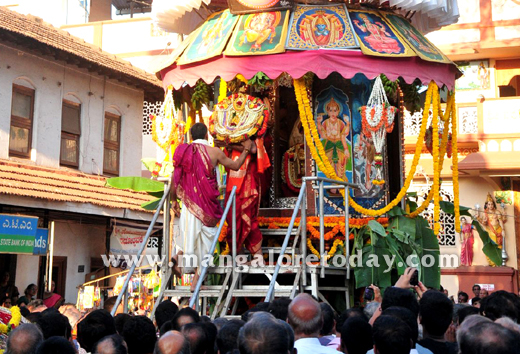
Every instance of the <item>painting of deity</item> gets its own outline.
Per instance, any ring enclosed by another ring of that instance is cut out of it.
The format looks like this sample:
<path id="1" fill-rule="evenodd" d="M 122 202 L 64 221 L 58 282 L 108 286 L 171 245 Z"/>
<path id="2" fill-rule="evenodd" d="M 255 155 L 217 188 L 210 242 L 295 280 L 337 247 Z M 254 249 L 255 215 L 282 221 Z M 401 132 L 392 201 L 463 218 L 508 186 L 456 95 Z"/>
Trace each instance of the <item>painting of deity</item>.
<path id="1" fill-rule="evenodd" d="M 359 39 L 362 52 L 367 55 L 382 56 L 401 56 L 399 57 L 415 56 L 414 52 L 405 44 L 399 36 L 379 14 L 373 11 L 364 11 L 350 10 L 349 13 L 356 33 Z"/>
<path id="2" fill-rule="evenodd" d="M 273 11 L 280 10 L 292 9 L 294 4 L 293 0 L 228 0 L 229 7 L 232 14 L 248 14 L 252 13 Z"/>
<path id="3" fill-rule="evenodd" d="M 228 9 L 211 15 L 197 32 L 197 34 L 184 53 L 180 58 L 178 62 L 179 65 L 183 65 L 208 59 L 222 54 L 225 46 L 238 20 L 238 16 L 232 15 Z"/>
<path id="4" fill-rule="evenodd" d="M 291 22 L 286 48 L 296 50 L 308 50 L 321 48 L 342 49 L 359 47 L 354 35 L 346 7 L 343 4 L 326 6 L 298 5 L 292 13 Z"/>
<path id="5" fill-rule="evenodd" d="M 411 47 L 416 53 L 420 57 L 424 60 L 445 63 L 451 63 L 451 61 L 445 57 L 442 53 L 407 20 L 401 16 L 388 13 L 384 14 L 385 19 L 389 22 L 393 29 L 397 31 Z"/>
<path id="6" fill-rule="evenodd" d="M 336 175 L 342 178 L 347 178 L 352 182 L 352 154 L 351 123 L 351 116 L 350 109 L 348 104 L 349 100 L 347 95 L 343 91 L 331 85 L 330 87 L 320 92 L 316 98 L 315 120 L 320 139 L 324 148 L 326 157 L 334 168 Z M 327 191 L 329 197 L 340 196 L 339 190 L 331 189 Z M 318 175 L 325 176 L 321 171 Z"/>
<path id="7" fill-rule="evenodd" d="M 354 164 L 353 168 L 354 178 L 354 182 L 360 186 L 355 192 L 355 196 L 365 198 L 380 197 L 384 191 L 382 186 L 371 183 L 376 177 L 375 147 L 371 136 L 368 137 L 363 134 L 362 129 L 361 116 L 359 108 L 367 104 L 372 88 L 372 81 L 362 74 L 357 74 L 351 79 L 352 87 L 352 123 L 353 145 L 353 158 Z"/>
<path id="8" fill-rule="evenodd" d="M 459 70 L 463 72 L 463 76 L 456 80 L 456 90 L 489 90 L 491 86 L 490 81 L 490 71 L 489 64 L 488 60 L 481 60 L 479 61 L 474 61 L 462 63 L 457 63 Z"/>
<path id="9" fill-rule="evenodd" d="M 280 53 L 285 51 L 284 45 L 287 34 L 287 29 L 289 17 L 289 11 L 275 11 L 258 13 L 240 16 L 237 27 L 233 34 L 231 41 L 224 53 L 226 55 L 259 55 Z"/>

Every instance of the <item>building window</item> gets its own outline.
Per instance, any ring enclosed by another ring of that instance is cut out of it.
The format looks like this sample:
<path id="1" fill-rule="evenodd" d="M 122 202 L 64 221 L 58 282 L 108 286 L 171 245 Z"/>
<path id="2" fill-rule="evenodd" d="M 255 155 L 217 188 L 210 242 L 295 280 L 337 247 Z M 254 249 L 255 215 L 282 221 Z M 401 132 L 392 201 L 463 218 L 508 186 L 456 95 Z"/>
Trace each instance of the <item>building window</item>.
<path id="1" fill-rule="evenodd" d="M 62 165 L 79 168 L 79 156 L 81 128 L 80 120 L 81 112 L 81 105 L 70 101 L 64 100 L 62 106 L 62 122 L 61 139 L 60 164 Z"/>
<path id="2" fill-rule="evenodd" d="M 121 128 L 121 117 L 107 112 L 105 113 L 104 136 L 104 150 L 103 173 L 109 175 L 119 175 L 120 140 Z"/>
<path id="3" fill-rule="evenodd" d="M 27 158 L 30 157 L 31 146 L 32 142 L 32 128 L 34 109 L 34 99 L 35 91 L 32 89 L 14 84 L 12 97 L 11 116 L 10 134 L 9 143 L 9 155 Z"/>

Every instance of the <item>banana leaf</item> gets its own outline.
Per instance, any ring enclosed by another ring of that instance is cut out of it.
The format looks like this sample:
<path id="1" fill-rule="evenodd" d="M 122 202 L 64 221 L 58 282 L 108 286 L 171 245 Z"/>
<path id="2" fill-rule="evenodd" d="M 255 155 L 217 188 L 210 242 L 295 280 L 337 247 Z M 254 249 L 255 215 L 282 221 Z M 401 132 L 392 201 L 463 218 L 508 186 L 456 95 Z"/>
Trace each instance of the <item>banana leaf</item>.
<path id="1" fill-rule="evenodd" d="M 152 211 L 156 210 L 159 206 L 159 205 L 161 198 L 158 198 L 151 201 L 146 202 L 142 204 L 141 205 L 142 208 L 146 210 L 150 210 Z"/>
<path id="2" fill-rule="evenodd" d="M 416 224 L 416 232 L 415 243 L 420 246 L 420 251 L 418 255 L 422 261 L 426 260 L 426 256 L 432 256 L 434 261 L 430 267 L 423 263 L 419 277 L 421 282 L 428 287 L 432 287 L 436 289 L 440 289 L 440 276 L 441 276 L 439 259 L 440 255 L 440 249 L 438 240 L 433 231 L 429 226 L 428 221 L 421 217 L 415 218 Z"/>
<path id="3" fill-rule="evenodd" d="M 164 191 L 164 184 L 158 181 L 143 177 L 128 176 L 130 177 L 118 177 L 110 178 L 106 180 L 106 185 L 112 187 L 120 189 L 130 189 L 134 191 L 155 192 L 159 192 Z"/>

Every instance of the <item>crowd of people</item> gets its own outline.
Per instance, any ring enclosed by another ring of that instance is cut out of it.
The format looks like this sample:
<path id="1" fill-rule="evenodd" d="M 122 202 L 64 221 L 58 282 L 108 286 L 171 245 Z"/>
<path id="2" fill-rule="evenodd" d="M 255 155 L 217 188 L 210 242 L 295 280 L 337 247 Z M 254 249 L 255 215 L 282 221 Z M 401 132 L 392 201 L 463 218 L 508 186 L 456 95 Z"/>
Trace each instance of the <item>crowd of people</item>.
<path id="1" fill-rule="evenodd" d="M 188 307 L 179 309 L 174 302 L 165 299 L 158 307 L 153 321 L 147 317 L 122 313 L 112 316 L 113 301 L 106 301 L 104 309 L 94 310 L 83 316 L 72 304 L 62 305 L 59 309 L 42 306 L 21 306 L 28 323 L 21 324 L 9 333 L 5 354 L 81 354 L 85 353 L 100 354 L 267 354 L 322 354 L 337 353 L 360 354 L 432 354 L 469 354 L 520 353 L 520 326 L 516 323 L 520 317 L 520 298 L 514 294 L 504 291 L 497 291 L 485 296 L 474 286 L 473 304 L 454 304 L 445 292 L 426 288 L 420 282 L 416 287 L 409 284 L 415 269 L 409 268 L 393 287 L 386 288 L 383 294 L 374 286 L 374 300 L 362 308 L 351 308 L 338 315 L 328 303 L 320 302 L 309 294 L 301 293 L 292 300 L 281 298 L 268 303 L 261 302 L 243 314 L 240 319 L 217 318 L 213 320 Z"/>

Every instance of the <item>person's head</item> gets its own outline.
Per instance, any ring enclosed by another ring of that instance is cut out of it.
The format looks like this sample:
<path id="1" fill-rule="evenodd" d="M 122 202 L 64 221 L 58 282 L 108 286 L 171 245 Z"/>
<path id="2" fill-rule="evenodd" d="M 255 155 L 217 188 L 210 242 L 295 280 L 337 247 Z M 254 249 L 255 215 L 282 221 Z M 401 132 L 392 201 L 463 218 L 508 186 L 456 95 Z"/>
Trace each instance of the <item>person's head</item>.
<path id="1" fill-rule="evenodd" d="M 453 303 L 443 294 L 437 291 L 430 290 L 425 292 L 420 300 L 420 321 L 423 327 L 424 333 L 433 336 L 443 336 L 452 321 L 453 311 Z"/>
<path id="2" fill-rule="evenodd" d="M 208 320 L 201 320 L 200 324 L 201 324 L 205 331 L 207 338 L 207 347 L 206 354 L 213 354 L 216 352 L 216 348 L 215 344 L 218 331 L 217 327 L 211 322 L 208 316 L 203 316 Z"/>
<path id="3" fill-rule="evenodd" d="M 469 299 L 469 298 L 468 294 L 462 291 L 461 290 L 458 294 L 458 303 L 460 304 L 464 304 L 468 303 Z"/>
<path id="4" fill-rule="evenodd" d="M 55 336 L 60 336 L 70 340 L 71 336 L 71 327 L 68 318 L 59 313 L 59 311 L 53 308 L 50 308 L 43 311 L 41 317 L 37 320 L 37 324 L 41 329 L 45 339 Z"/>
<path id="5" fill-rule="evenodd" d="M 491 195 L 488 193 L 487 199 L 485 204 L 484 209 L 488 211 L 494 211 L 496 208 L 496 204 Z"/>
<path id="6" fill-rule="evenodd" d="M 191 127 L 190 132 L 192 140 L 205 139 L 207 139 L 207 134 L 208 130 L 205 124 L 203 123 L 196 123 Z"/>
<path id="7" fill-rule="evenodd" d="M 10 277 L 10 273 L 6 271 L 2 273 L 1 284 L 5 284 L 9 282 Z"/>
<path id="8" fill-rule="evenodd" d="M 242 314 L 241 318 L 242 320 L 247 322 L 255 312 L 269 312 L 269 308 L 270 304 L 266 302 L 259 302 L 253 307 L 248 310 L 244 313 Z"/>
<path id="9" fill-rule="evenodd" d="M 320 331 L 323 325 L 323 318 L 321 308 L 318 302 L 308 294 L 303 293 L 296 296 L 289 306 L 288 315 L 288 322 L 292 327 L 296 337 L 318 337 Z"/>
<path id="10" fill-rule="evenodd" d="M 474 298 L 472 301 L 472 306 L 478 309 L 480 308 L 480 304 L 481 300 L 480 298 Z"/>
<path id="11" fill-rule="evenodd" d="M 31 300 L 27 306 L 28 310 L 32 312 L 37 308 L 44 305 L 43 302 L 43 300 L 39 299 L 34 299 L 36 300 Z"/>
<path id="12" fill-rule="evenodd" d="M 210 343 L 206 330 L 203 323 L 199 322 L 200 323 L 188 323 L 182 327 L 181 333 L 187 338 L 190 344 L 190 349 L 192 354 L 203 354 L 207 352 L 211 348 L 211 352 L 213 352 L 213 343 Z"/>
<path id="13" fill-rule="evenodd" d="M 323 336 L 329 335 L 335 333 L 336 317 L 335 313 L 331 306 L 326 303 L 320 303 L 323 319 L 323 323 L 322 327 L 320 331 L 320 335 Z"/>
<path id="14" fill-rule="evenodd" d="M 134 316 L 127 320 L 124 326 L 122 335 L 128 347 L 128 354 L 145 354 L 152 353 L 154 349 L 156 341 L 157 340 L 155 327 L 150 319 L 145 316 Z"/>
<path id="15" fill-rule="evenodd" d="M 472 291 L 475 297 L 479 297 L 480 295 L 481 288 L 479 284 L 474 284 L 472 288 Z"/>
<path id="16" fill-rule="evenodd" d="M 273 300 L 269 305 L 268 310 L 275 318 L 280 319 L 286 321 L 288 312 L 289 304 L 291 303 L 291 299 L 287 298 L 280 298 Z"/>
<path id="17" fill-rule="evenodd" d="M 117 296 L 113 296 L 108 298 L 104 301 L 103 309 L 111 313 L 115 304 L 117 300 Z M 119 314 L 124 312 L 124 307 L 123 302 L 121 302 L 118 307 L 116 311 L 116 314 Z"/>
<path id="18" fill-rule="evenodd" d="M 163 324 L 168 321 L 172 320 L 179 310 L 177 305 L 171 301 L 169 300 L 165 300 L 160 303 L 156 310 L 155 315 L 155 320 L 158 328 L 160 329 Z"/>
<path id="19" fill-rule="evenodd" d="M 2 306 L 9 309 L 13 305 L 12 300 L 11 298 L 5 298 L 2 304 L 0 305 Z"/>
<path id="20" fill-rule="evenodd" d="M 65 304 L 61 306 L 60 305 L 59 312 L 63 315 L 68 319 L 72 329 L 74 330 L 74 329 L 78 322 L 81 317 L 81 312 L 77 309 L 76 308 L 74 304 Z"/>
<path id="21" fill-rule="evenodd" d="M 123 331 L 124 326 L 128 319 L 132 318 L 131 317 L 129 314 L 121 313 L 119 314 L 117 314 L 114 318 L 114 322 L 116 330 L 117 333 L 121 335 Z"/>
<path id="22" fill-rule="evenodd" d="M 509 318 L 507 317 L 503 317 L 501 318 L 500 318 L 495 321 L 494 322 L 503 326 L 504 327 L 509 329 L 520 334 L 520 325 Z"/>
<path id="23" fill-rule="evenodd" d="M 363 310 L 364 315 L 368 318 L 371 318 L 377 309 L 379 308 L 380 304 L 379 302 L 375 302 L 375 301 L 367 304 Z"/>
<path id="24" fill-rule="evenodd" d="M 213 323 L 217 328 L 219 332 L 223 326 L 229 322 L 229 320 L 227 318 L 223 317 L 219 317 L 213 320 Z"/>
<path id="25" fill-rule="evenodd" d="M 519 304 L 520 301 L 517 296 L 513 294 L 506 291 L 501 290 L 495 292 L 481 300 L 480 313 L 487 317 L 493 321 L 504 316 L 509 317 L 516 322 L 520 319 L 519 314 L 520 305 Z"/>
<path id="26" fill-rule="evenodd" d="M 278 320 L 268 313 L 262 313 L 253 316 L 239 331 L 238 340 L 238 347 L 240 354 L 263 354 L 267 353 L 274 354 L 288 354 L 292 347 L 290 349 L 290 340 L 288 332 L 285 326 Z M 290 309 L 289 311 L 289 319 L 290 317 Z"/>
<path id="27" fill-rule="evenodd" d="M 23 317 L 27 319 L 26 317 L 31 314 L 29 310 L 28 311 L 27 307 L 23 306 L 21 307 L 20 308 L 20 312 Z"/>
<path id="28" fill-rule="evenodd" d="M 128 349 L 126 343 L 120 335 L 114 334 L 115 335 L 106 336 L 96 343 L 93 350 L 93 354 L 128 354 Z"/>
<path id="29" fill-rule="evenodd" d="M 467 218 L 463 216 L 460 218 L 461 222 L 462 227 L 463 226 L 467 224 Z"/>
<path id="30" fill-rule="evenodd" d="M 91 352 L 95 343 L 106 336 L 116 334 L 114 319 L 107 310 L 95 310 L 90 313 L 82 320 L 77 324 L 77 340 L 81 347 L 88 352 Z"/>
<path id="31" fill-rule="evenodd" d="M 216 344 L 220 354 L 225 354 L 231 352 L 235 349 L 238 349 L 238 342 L 237 342 L 239 330 L 244 326 L 246 322 L 239 320 L 231 320 L 226 323 L 220 330 L 217 335 Z"/>
<path id="32" fill-rule="evenodd" d="M 5 354 L 34 354 L 36 350 L 40 343 L 44 341 L 43 335 L 41 331 L 36 324 L 22 324 L 11 331 L 7 339 L 6 348 Z"/>
<path id="33" fill-rule="evenodd" d="M 478 296 L 482 299 L 488 296 L 489 296 L 488 290 L 484 289 L 481 289 Z"/>
<path id="34" fill-rule="evenodd" d="M 484 322 L 473 326 L 467 330 L 459 331 L 457 337 L 461 354 L 485 353 L 488 354 L 516 354 L 520 353 L 520 348 L 518 344 L 520 341 L 520 334 L 510 330 L 496 323 L 490 322 Z"/>
<path id="35" fill-rule="evenodd" d="M 374 354 L 385 354 L 389 353 L 394 354 L 409 354 L 412 347 L 412 332 L 409 326 L 403 321 L 395 317 L 380 315 L 374 323 L 373 328 Z"/>
<path id="36" fill-rule="evenodd" d="M 167 321 L 160 327 L 159 332 L 159 336 L 161 336 L 170 331 L 174 330 L 173 322 L 171 321 Z"/>
<path id="37" fill-rule="evenodd" d="M 200 317 L 197 311 L 193 310 L 192 308 L 186 307 L 179 310 L 172 320 L 173 329 L 179 331 L 181 330 L 183 326 L 189 323 L 196 323 L 200 322 Z"/>
<path id="38" fill-rule="evenodd" d="M 173 330 L 166 333 L 160 337 L 156 344 L 153 354 L 191 354 L 188 338 L 187 340 L 182 333 Z"/>
<path id="39" fill-rule="evenodd" d="M 410 327 L 412 336 L 412 340 L 414 344 L 417 342 L 419 334 L 419 330 L 418 326 L 417 317 L 409 310 L 405 308 L 401 307 L 390 307 L 382 312 L 382 315 L 395 317 L 403 321 Z"/>
<path id="40" fill-rule="evenodd" d="M 414 295 L 411 291 L 405 289 L 394 287 L 387 287 L 384 292 L 383 300 L 381 304 L 381 308 L 383 311 L 390 307 L 396 306 L 408 308 L 416 317 L 419 313 L 419 305 Z"/>
<path id="41" fill-rule="evenodd" d="M 475 307 L 471 306 L 466 306 L 458 310 L 458 316 L 457 314 L 458 320 L 458 325 L 460 326 L 468 316 L 474 315 L 478 315 L 479 313 L 479 309 Z"/>
<path id="42" fill-rule="evenodd" d="M 76 351 L 71 342 L 63 337 L 59 336 L 54 336 L 47 339 L 41 343 L 37 349 L 36 354 L 76 354 Z"/>
<path id="43" fill-rule="evenodd" d="M 373 347 L 372 328 L 368 322 L 360 316 L 348 318 L 341 328 L 341 348 L 344 353 L 353 354 L 364 354 Z"/>
<path id="44" fill-rule="evenodd" d="M 37 295 L 38 288 L 37 285 L 33 284 L 29 284 L 25 290 L 24 291 L 25 296 L 30 299 L 31 298 Z"/>

